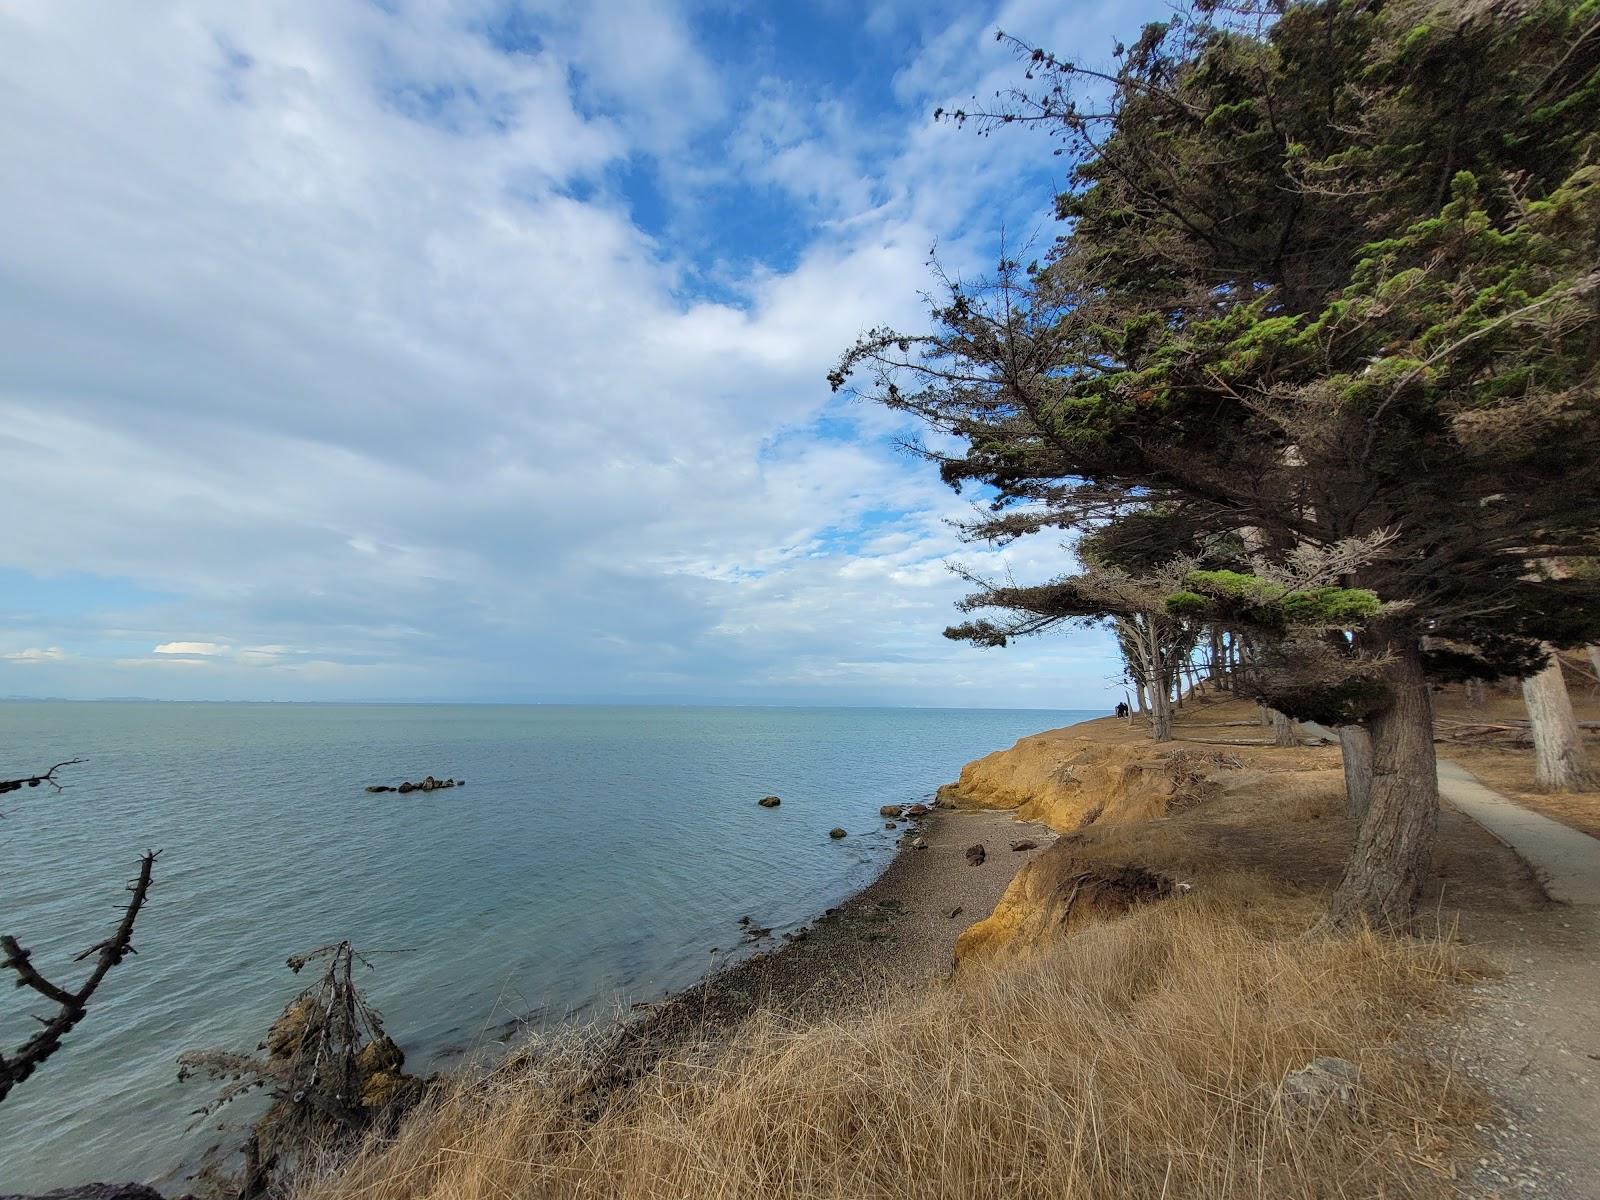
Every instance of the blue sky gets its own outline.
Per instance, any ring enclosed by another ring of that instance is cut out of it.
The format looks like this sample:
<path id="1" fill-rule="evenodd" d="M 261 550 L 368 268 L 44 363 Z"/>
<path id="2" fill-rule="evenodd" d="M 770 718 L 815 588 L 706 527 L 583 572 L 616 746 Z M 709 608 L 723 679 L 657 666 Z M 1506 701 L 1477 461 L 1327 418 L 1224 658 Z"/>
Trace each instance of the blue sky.
<path id="1" fill-rule="evenodd" d="M 996 27 L 1102 64 L 1160 4 L 598 0 L 585 4 L 499 0 L 275 0 L 251 3 L 8 0 L 0 20 L 0 448 L 7 464 L 7 519 L 0 526 L 0 695 L 1078 706 L 1106 702 L 1116 665 L 1105 637 L 1084 630 L 995 653 L 942 640 L 961 586 L 946 563 L 1041 577 L 1065 565 L 1054 539 L 993 549 L 960 546 L 946 522 L 968 504 L 895 448 L 892 416 L 830 395 L 823 375 L 862 328 L 883 322 L 916 327 L 930 246 L 956 271 L 981 271 L 997 241 L 1054 236 L 1047 212 L 1061 167 L 1039 135 L 980 136 L 931 123 L 933 108 L 991 93 L 1016 77 Z"/>

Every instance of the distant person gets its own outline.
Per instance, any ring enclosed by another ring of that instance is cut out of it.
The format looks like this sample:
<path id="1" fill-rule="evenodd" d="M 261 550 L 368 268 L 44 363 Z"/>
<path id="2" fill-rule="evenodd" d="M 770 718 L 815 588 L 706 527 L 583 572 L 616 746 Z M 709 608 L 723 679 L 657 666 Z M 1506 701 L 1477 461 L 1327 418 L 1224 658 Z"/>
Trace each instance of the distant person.
<path id="1" fill-rule="evenodd" d="M 1129 706 L 1126 702 L 1120 702 L 1116 705 L 1115 712 L 1115 716 L 1120 719 L 1126 719 L 1129 715 L 1130 711 Z"/>

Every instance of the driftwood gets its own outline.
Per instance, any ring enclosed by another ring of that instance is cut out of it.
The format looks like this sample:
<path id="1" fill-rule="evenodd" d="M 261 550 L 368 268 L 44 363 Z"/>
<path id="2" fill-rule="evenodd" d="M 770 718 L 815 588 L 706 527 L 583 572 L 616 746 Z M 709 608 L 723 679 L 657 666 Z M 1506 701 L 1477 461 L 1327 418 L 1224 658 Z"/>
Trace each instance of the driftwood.
<path id="1" fill-rule="evenodd" d="M 4 1099 L 13 1087 L 30 1077 L 39 1066 L 59 1048 L 63 1037 L 84 1017 L 88 1003 L 109 972 L 136 951 L 132 945 L 133 927 L 151 886 L 154 861 L 160 852 L 148 851 L 141 858 L 138 876 L 127 885 L 132 896 L 118 925 L 111 936 L 80 953 L 74 961 L 95 957 L 91 975 L 74 991 L 50 981 L 33 966 L 28 952 L 10 935 L 0 936 L 0 966 L 16 973 L 16 986 L 30 989 L 58 1007 L 54 1016 L 35 1016 L 43 1027 L 10 1054 L 0 1053 L 0 1100 Z M 49 773 L 33 778 L 54 782 Z"/>

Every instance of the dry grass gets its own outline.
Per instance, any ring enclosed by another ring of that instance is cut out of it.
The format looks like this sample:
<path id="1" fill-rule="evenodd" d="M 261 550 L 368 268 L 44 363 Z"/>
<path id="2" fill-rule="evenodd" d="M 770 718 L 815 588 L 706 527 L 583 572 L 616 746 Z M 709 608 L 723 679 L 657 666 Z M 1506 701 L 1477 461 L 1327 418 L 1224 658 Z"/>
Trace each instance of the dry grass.
<path id="1" fill-rule="evenodd" d="M 798 1026 L 758 1017 L 720 1047 L 691 1049 L 658 1066 L 594 1115 L 568 1100 L 583 1056 L 556 1047 L 534 1068 L 507 1069 L 446 1096 L 333 1175 L 305 1189 L 302 1200 L 502 1200 L 545 1197 L 757 1198 L 992 1197 L 1165 1198 L 1440 1197 L 1453 1194 L 1446 1166 L 1483 1110 L 1470 1083 L 1441 1069 L 1400 1059 L 1394 1040 L 1420 1013 L 1443 1006 L 1464 970 L 1449 942 L 1313 936 L 1317 902 L 1246 875 L 1220 875 L 1189 895 L 1095 927 L 1000 968 L 966 973 L 960 981 Z M 1349 1058 L 1361 1064 L 1363 1107 L 1307 1122 L 1283 1115 L 1274 1100 L 1283 1076 L 1321 1054 Z"/>

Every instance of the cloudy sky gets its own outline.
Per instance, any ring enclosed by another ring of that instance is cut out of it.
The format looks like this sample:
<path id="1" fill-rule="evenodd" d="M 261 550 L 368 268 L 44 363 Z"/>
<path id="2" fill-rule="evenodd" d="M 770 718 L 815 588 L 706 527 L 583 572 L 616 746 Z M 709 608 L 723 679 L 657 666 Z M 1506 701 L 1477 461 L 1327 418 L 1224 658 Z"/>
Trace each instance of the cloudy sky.
<path id="1" fill-rule="evenodd" d="M 862 328 L 880 322 L 916 326 L 930 246 L 955 270 L 981 271 L 997 238 L 1053 237 L 1046 210 L 1061 168 L 1039 135 L 981 137 L 930 122 L 935 106 L 993 92 L 1017 71 L 992 34 L 997 26 L 1100 63 L 1161 5 L 1100 0 L 684 0 L 143 0 L 0 0 L 0 442 L 6 481 L 0 536 L 0 695 L 1075 706 L 1106 702 L 1115 668 L 1105 637 L 1085 631 L 995 652 L 942 640 L 960 586 L 947 560 L 1029 577 L 1061 569 L 1053 540 L 994 553 L 959 545 L 945 522 L 968 503 L 894 448 L 889 414 L 830 395 L 823 374 Z"/>

